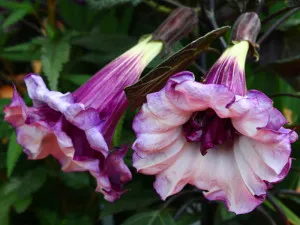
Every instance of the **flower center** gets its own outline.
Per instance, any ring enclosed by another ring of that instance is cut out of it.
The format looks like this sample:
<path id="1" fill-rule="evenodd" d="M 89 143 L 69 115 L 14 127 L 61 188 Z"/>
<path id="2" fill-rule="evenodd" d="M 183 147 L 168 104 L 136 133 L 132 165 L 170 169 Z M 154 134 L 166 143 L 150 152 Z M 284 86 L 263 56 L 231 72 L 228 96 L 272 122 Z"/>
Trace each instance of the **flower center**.
<path id="1" fill-rule="evenodd" d="M 183 131 L 186 138 L 188 142 L 200 142 L 200 150 L 203 156 L 205 155 L 209 149 L 213 148 L 214 146 L 224 144 L 225 142 L 232 141 L 238 133 L 233 126 L 230 118 L 222 118 L 218 117 L 216 113 L 211 109 L 209 109 L 203 112 L 198 112 L 193 115 L 187 123 L 183 125 Z"/>

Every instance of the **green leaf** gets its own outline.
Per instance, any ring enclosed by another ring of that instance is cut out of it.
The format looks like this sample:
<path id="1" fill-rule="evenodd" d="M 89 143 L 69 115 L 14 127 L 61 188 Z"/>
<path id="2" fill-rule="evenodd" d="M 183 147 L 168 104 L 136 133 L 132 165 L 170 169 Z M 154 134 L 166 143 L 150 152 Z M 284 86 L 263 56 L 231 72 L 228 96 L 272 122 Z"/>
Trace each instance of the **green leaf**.
<path id="1" fill-rule="evenodd" d="M 41 209 L 39 210 L 38 210 L 37 214 L 38 220 L 39 218 L 40 225 L 60 225 L 60 221 L 59 221 L 57 213 L 46 209 Z"/>
<path id="2" fill-rule="evenodd" d="M 123 125 L 124 123 L 126 112 L 125 112 L 119 121 L 114 133 L 113 140 L 113 145 L 116 146 L 120 146 L 120 142 L 123 129 Z"/>
<path id="3" fill-rule="evenodd" d="M 299 225 L 300 223 L 300 218 L 286 206 L 278 199 L 275 199 L 275 200 L 281 208 L 287 217 L 289 221 L 290 222 L 295 225 Z"/>
<path id="4" fill-rule="evenodd" d="M 42 47 L 42 51 L 41 61 L 43 70 L 49 82 L 50 89 L 55 90 L 57 90 L 58 86 L 58 81 L 61 70 L 62 71 L 64 63 L 68 62 L 70 54 L 70 49 L 71 47 L 69 43 L 69 36 L 66 36 L 57 41 L 53 41 L 49 39 L 45 39 Z"/>
<path id="5" fill-rule="evenodd" d="M 117 213 L 126 211 L 131 210 L 140 210 L 154 203 L 159 201 L 159 199 L 155 193 L 153 189 L 145 189 L 143 185 L 143 182 L 135 182 L 128 185 L 128 190 L 119 200 L 114 202 L 115 203 L 110 203 L 106 201 L 101 204 L 101 208 L 100 219 L 104 218 L 105 216 L 112 215 Z M 136 191 L 134 190 L 143 190 L 142 192 Z"/>
<path id="6" fill-rule="evenodd" d="M 229 28 L 230 27 L 226 26 L 212 31 L 189 44 L 162 63 L 137 82 L 129 87 L 125 88 L 125 92 L 128 100 L 133 108 L 140 106 L 144 103 L 146 99 L 146 95 L 162 89 L 168 80 L 170 76 L 185 69 L 196 59 L 199 54 L 208 49 L 212 42 L 217 38 L 226 33 Z"/>
<path id="7" fill-rule="evenodd" d="M 24 8 L 26 9 L 21 8 L 19 9 L 18 9 L 11 13 L 9 15 L 4 22 L 2 26 L 4 30 L 5 29 L 6 29 L 10 26 L 16 23 L 25 17 L 26 15 L 31 13 L 32 11 L 32 9 L 30 8 Z"/>
<path id="8" fill-rule="evenodd" d="M 126 50 L 132 46 L 136 43 L 137 43 L 137 40 L 131 37 L 124 35 L 117 34 L 105 35 L 101 33 L 94 33 L 88 35 L 79 37 L 73 40 L 72 44 L 77 45 L 86 48 L 90 50 L 96 50 L 109 53 L 112 52 L 122 52 Z"/>
<path id="9" fill-rule="evenodd" d="M 26 61 L 26 62 L 34 60 L 38 60 L 40 57 L 40 53 L 38 52 L 1 52 L 0 55 L 3 58 L 13 61 Z"/>
<path id="10" fill-rule="evenodd" d="M 29 9 L 33 8 L 31 3 L 29 1 L 19 2 L 14 1 L 10 0 L 0 0 L 0 7 L 2 7 L 8 9 L 14 10 L 19 9 Z"/>
<path id="11" fill-rule="evenodd" d="M 28 207 L 29 207 L 32 202 L 32 197 L 30 196 L 24 199 L 22 199 L 18 201 L 14 204 L 14 207 L 17 213 L 21 213 L 25 212 Z"/>
<path id="12" fill-rule="evenodd" d="M 137 4 L 143 0 L 87 0 L 87 1 L 91 6 L 91 7 L 99 9 L 99 10 L 105 8 L 112 7 L 119 4 L 128 3 Z"/>
<path id="13" fill-rule="evenodd" d="M 79 86 L 83 84 L 91 77 L 90 75 L 80 74 L 64 74 L 64 76 L 62 76 L 62 80 L 63 78 L 64 80 L 72 82 L 74 84 L 75 84 Z"/>
<path id="14" fill-rule="evenodd" d="M 10 177 L 16 164 L 16 163 L 20 156 L 22 152 L 22 148 L 17 142 L 16 138 L 16 134 L 14 131 L 11 135 L 9 144 L 7 154 L 7 159 L 6 163 L 7 167 L 7 176 Z"/>
<path id="15" fill-rule="evenodd" d="M 130 217 L 121 224 L 124 225 L 142 225 L 140 224 L 147 225 L 174 225 L 176 224 L 172 217 L 166 212 L 155 211 L 151 211 L 149 212 L 145 212 L 134 215 Z"/>
<path id="16" fill-rule="evenodd" d="M 286 216 L 289 222 L 293 224 L 294 225 L 299 225 L 300 223 L 300 218 L 292 211 L 278 199 L 275 197 L 273 197 L 273 199 L 279 206 L 282 210 Z M 275 211 L 275 209 L 272 204 L 268 201 L 267 200 L 263 203 L 270 208 Z"/>
<path id="17" fill-rule="evenodd" d="M 82 173 L 84 172 L 78 173 L 62 173 L 61 171 L 60 176 L 61 178 L 64 183 L 65 184 L 69 187 L 76 189 L 80 189 L 85 187 L 89 185 L 89 174 L 87 173 Z"/>
<path id="18" fill-rule="evenodd" d="M 61 1 L 57 1 L 58 5 L 57 9 L 58 9 L 62 18 L 63 18 L 67 25 L 68 25 L 72 28 L 79 31 L 90 31 L 92 23 L 96 21 L 100 22 L 97 16 L 99 16 L 95 10 L 87 7 L 85 7 L 79 4 L 74 1 L 66 0 L 59 0 Z M 79 16 L 73 16 L 75 15 L 81 15 Z"/>

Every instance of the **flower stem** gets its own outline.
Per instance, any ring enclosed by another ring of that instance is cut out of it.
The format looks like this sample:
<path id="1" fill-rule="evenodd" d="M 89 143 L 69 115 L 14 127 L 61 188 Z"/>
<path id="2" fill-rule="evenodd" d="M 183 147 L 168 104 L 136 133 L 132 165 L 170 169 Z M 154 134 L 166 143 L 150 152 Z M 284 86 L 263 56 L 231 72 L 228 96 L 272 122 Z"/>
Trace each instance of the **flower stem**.
<path id="1" fill-rule="evenodd" d="M 293 9 L 278 20 L 266 31 L 262 37 L 261 36 L 257 43 L 260 45 L 276 28 L 291 16 L 299 10 L 300 10 L 300 7 Z"/>

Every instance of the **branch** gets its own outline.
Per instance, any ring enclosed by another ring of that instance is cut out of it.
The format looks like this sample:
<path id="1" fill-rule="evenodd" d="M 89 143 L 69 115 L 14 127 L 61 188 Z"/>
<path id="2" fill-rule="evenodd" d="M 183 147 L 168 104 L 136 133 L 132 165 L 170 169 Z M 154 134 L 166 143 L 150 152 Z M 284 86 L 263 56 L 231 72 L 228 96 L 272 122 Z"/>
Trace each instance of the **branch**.
<path id="1" fill-rule="evenodd" d="M 276 28 L 291 16 L 299 10 L 300 10 L 300 7 L 296 8 L 295 8 L 288 13 L 286 14 L 281 18 L 274 23 L 264 34 L 258 41 L 257 43 L 260 45 Z"/>
<path id="2" fill-rule="evenodd" d="M 204 2 L 203 0 L 200 0 L 201 8 L 201 10 L 204 14 L 205 18 L 208 19 L 213 29 L 215 29 L 219 28 L 219 27 L 216 20 L 215 13 L 215 2 L 214 0 L 210 0 L 209 3 L 210 8 L 208 11 L 205 7 Z M 224 38 L 222 37 L 219 38 L 219 39 L 224 49 L 228 48 L 227 47 L 227 44 Z"/>

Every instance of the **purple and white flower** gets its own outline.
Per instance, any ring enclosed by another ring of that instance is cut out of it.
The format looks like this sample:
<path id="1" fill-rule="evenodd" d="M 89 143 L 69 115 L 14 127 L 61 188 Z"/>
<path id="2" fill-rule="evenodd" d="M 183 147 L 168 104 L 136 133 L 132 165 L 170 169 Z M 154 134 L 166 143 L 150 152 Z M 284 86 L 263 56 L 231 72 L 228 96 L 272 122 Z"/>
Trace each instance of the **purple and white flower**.
<path id="1" fill-rule="evenodd" d="M 128 148 L 112 149 L 111 143 L 116 126 L 128 104 L 123 89 L 137 81 L 140 75 L 149 62 L 163 49 L 163 43 L 158 41 L 152 41 L 149 36 L 98 72 L 88 81 L 73 93 L 63 94 L 59 92 L 49 90 L 40 76 L 35 74 L 30 74 L 25 77 L 25 81 L 29 96 L 33 102 L 32 108 L 27 106 L 16 90 L 11 104 L 4 109 L 6 121 L 16 128 L 18 143 L 22 145 L 29 159 L 41 159 L 51 155 L 61 162 L 63 172 L 77 171 L 89 171 L 97 180 L 98 185 L 96 190 L 102 192 L 109 202 L 119 198 L 122 193 L 122 185 L 131 179 L 131 173 L 123 160 Z"/>
<path id="2" fill-rule="evenodd" d="M 161 91 L 147 95 L 147 100 L 134 120 L 133 127 L 137 137 L 133 145 L 133 164 L 139 173 L 157 176 L 153 186 L 164 201 L 169 196 L 180 192 L 186 184 L 191 184 L 204 191 L 204 196 L 210 200 L 220 200 L 224 202 L 230 211 L 240 214 L 249 212 L 263 202 L 267 191 L 273 184 L 282 180 L 288 173 L 291 166 L 291 144 L 297 140 L 298 136 L 294 131 L 283 127 L 287 122 L 283 115 L 273 107 L 272 102 L 266 95 L 256 90 L 247 91 L 245 79 L 244 65 L 249 46 L 249 41 L 239 41 L 227 49 L 207 74 L 203 83 L 197 82 L 191 72 L 183 72 L 173 75 Z"/>

